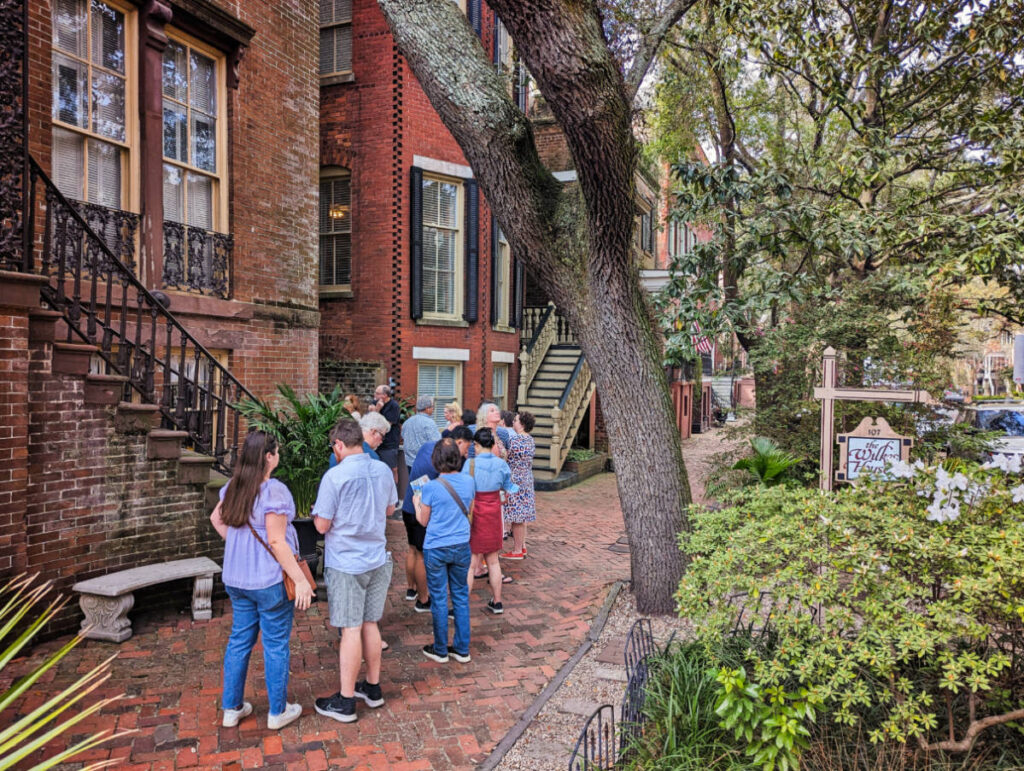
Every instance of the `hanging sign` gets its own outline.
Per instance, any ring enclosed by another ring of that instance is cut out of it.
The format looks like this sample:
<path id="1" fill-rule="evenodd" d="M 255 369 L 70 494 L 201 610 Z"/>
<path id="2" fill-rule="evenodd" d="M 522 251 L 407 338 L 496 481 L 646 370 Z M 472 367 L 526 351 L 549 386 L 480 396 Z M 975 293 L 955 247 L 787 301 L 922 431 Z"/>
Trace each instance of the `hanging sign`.
<path id="1" fill-rule="evenodd" d="M 884 418 L 867 418 L 863 419 L 853 432 L 836 436 L 839 447 L 839 469 L 836 475 L 836 480 L 842 482 L 854 482 L 857 478 L 866 474 L 888 478 L 885 472 L 887 467 L 899 461 L 907 462 L 913 438 L 896 434 Z"/>

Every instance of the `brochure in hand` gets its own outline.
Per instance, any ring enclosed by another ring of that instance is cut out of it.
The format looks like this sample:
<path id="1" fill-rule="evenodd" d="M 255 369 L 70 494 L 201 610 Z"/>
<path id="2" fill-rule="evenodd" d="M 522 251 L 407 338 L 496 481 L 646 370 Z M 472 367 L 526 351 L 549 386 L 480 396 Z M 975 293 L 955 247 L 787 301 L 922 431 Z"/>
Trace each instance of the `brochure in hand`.
<path id="1" fill-rule="evenodd" d="M 414 495 L 421 494 L 423 488 L 430 480 L 427 475 L 422 475 L 416 479 L 409 482 L 409 483 Z"/>

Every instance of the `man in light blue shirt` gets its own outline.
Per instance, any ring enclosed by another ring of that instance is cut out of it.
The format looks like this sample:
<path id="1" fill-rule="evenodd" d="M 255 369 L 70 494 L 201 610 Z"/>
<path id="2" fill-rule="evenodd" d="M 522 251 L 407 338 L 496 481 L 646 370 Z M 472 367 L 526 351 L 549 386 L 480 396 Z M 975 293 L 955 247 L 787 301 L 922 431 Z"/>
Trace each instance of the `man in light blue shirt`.
<path id="1" fill-rule="evenodd" d="M 420 395 L 416 402 L 416 414 L 407 419 L 403 424 L 401 429 L 406 465 L 411 469 L 415 461 L 419 449 L 428 442 L 435 442 L 441 438 L 439 430 L 432 417 L 434 409 L 434 398 L 429 395 Z"/>
<path id="2" fill-rule="evenodd" d="M 393 565 L 386 549 L 385 522 L 395 507 L 397 492 L 391 471 L 383 462 L 371 458 L 362 450 L 363 434 L 358 423 L 348 418 L 338 421 L 329 438 L 340 463 L 324 474 L 312 512 L 316 529 L 325 536 L 325 575 L 327 583 L 330 623 L 342 630 L 339 654 L 340 690 L 332 696 L 315 699 L 317 713 L 342 722 L 356 721 L 355 698 L 361 698 L 371 707 L 381 707 L 384 702 L 380 685 L 381 641 L 378 622 L 383 612 Z M 363 657 L 367 663 L 365 680 L 356 681 Z"/>

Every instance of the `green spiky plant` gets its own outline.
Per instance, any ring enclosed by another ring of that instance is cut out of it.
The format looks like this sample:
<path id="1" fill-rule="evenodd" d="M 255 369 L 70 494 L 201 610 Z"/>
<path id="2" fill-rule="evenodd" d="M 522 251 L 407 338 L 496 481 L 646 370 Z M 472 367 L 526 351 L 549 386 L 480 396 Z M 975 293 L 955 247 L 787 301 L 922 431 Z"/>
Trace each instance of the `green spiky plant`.
<path id="1" fill-rule="evenodd" d="M 788 452 L 781 450 L 773 440 L 765 437 L 754 437 L 749 441 L 754 454 L 736 462 L 731 469 L 746 471 L 753 475 L 759 485 L 773 486 L 782 482 L 786 479 L 788 472 L 800 462 L 800 458 Z"/>
<path id="2" fill-rule="evenodd" d="M 75 712 L 73 708 L 103 684 L 109 677 L 114 654 L 67 687 L 27 713 L 14 715 L 9 724 L 0 727 L 0 771 L 13 767 L 83 720 L 119 699 L 121 695 L 98 700 Z M 60 595 L 47 599 L 53 588 L 52 580 L 35 586 L 37 575 L 20 575 L 9 579 L 0 590 L 0 673 L 61 610 L 69 600 Z M 28 692 L 33 686 L 83 639 L 86 630 L 82 630 L 26 675 L 17 679 L 0 694 L 0 715 Z M 114 733 L 113 729 L 105 729 L 87 737 L 31 767 L 28 771 L 41 771 L 72 760 L 75 756 L 104 742 L 135 731 Z M 118 764 L 118 759 L 94 762 L 84 768 L 89 770 L 109 767 Z M 61 722 L 56 722 L 64 714 L 71 715 Z M 36 613 L 45 604 L 44 609 L 33 618 L 30 614 Z"/>
<path id="3" fill-rule="evenodd" d="M 349 414 L 343 405 L 341 389 L 338 385 L 330 394 L 310 393 L 301 399 L 289 385 L 281 384 L 276 388 L 285 401 L 285 410 L 280 410 L 264 401 L 246 399 L 236 405 L 251 427 L 265 431 L 276 438 L 279 444 L 280 460 L 275 476 L 287 486 L 294 499 L 298 516 L 308 516 L 315 501 L 320 481 L 328 467 L 329 455 L 328 436 L 338 419 Z"/>

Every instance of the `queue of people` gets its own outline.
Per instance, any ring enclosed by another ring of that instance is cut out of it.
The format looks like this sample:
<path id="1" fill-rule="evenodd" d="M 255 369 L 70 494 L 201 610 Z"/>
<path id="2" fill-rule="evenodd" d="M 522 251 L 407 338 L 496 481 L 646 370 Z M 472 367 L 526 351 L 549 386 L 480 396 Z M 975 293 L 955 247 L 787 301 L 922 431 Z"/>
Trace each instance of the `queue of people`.
<path id="1" fill-rule="evenodd" d="M 503 613 L 502 586 L 513 579 L 502 575 L 500 557 L 519 561 L 526 557 L 525 526 L 534 519 L 532 414 L 522 411 L 504 420 L 496 404 L 484 403 L 476 414 L 466 413 L 454 402 L 445 406 L 446 427 L 442 435 L 432 417 L 433 399 L 419 398 L 415 415 L 400 426 L 398 406 L 387 385 L 375 390 L 375 401 L 358 420 L 347 417 L 339 421 L 329 436 L 331 456 L 312 511 L 314 526 L 325 538 L 324 560 L 329 623 L 340 630 L 338 691 L 315 700 L 315 711 L 340 722 L 355 721 L 357 700 L 374 709 L 384 704 L 381 676 L 382 643 L 378 623 L 383 615 L 394 566 L 386 541 L 386 520 L 399 505 L 407 536 L 405 599 L 414 602 L 413 611 L 432 614 L 433 640 L 421 649 L 425 657 L 440 663 L 471 661 L 470 594 L 475 580 L 488 579 L 491 597 L 483 608 L 494 615 Z M 302 705 L 287 702 L 290 636 L 294 611 L 308 608 L 316 591 L 298 564 L 294 501 L 286 487 L 271 476 L 279 460 L 277 442 L 266 432 L 252 430 L 246 439 L 234 473 L 210 519 L 225 542 L 223 578 L 233 609 L 232 627 L 223 660 L 222 725 L 232 727 L 254 710 L 243 698 L 248 662 L 261 631 L 269 706 L 267 727 L 278 730 L 300 717 Z M 398 461 L 406 462 L 411 483 L 399 503 L 396 470 Z M 505 530 L 512 530 L 512 551 L 502 553 Z M 397 436 L 404 436 L 405 454 L 399 459 Z M 345 405 L 350 415 L 358 414 L 358 400 Z M 448 637 L 449 617 L 454 620 L 454 636 Z"/>

